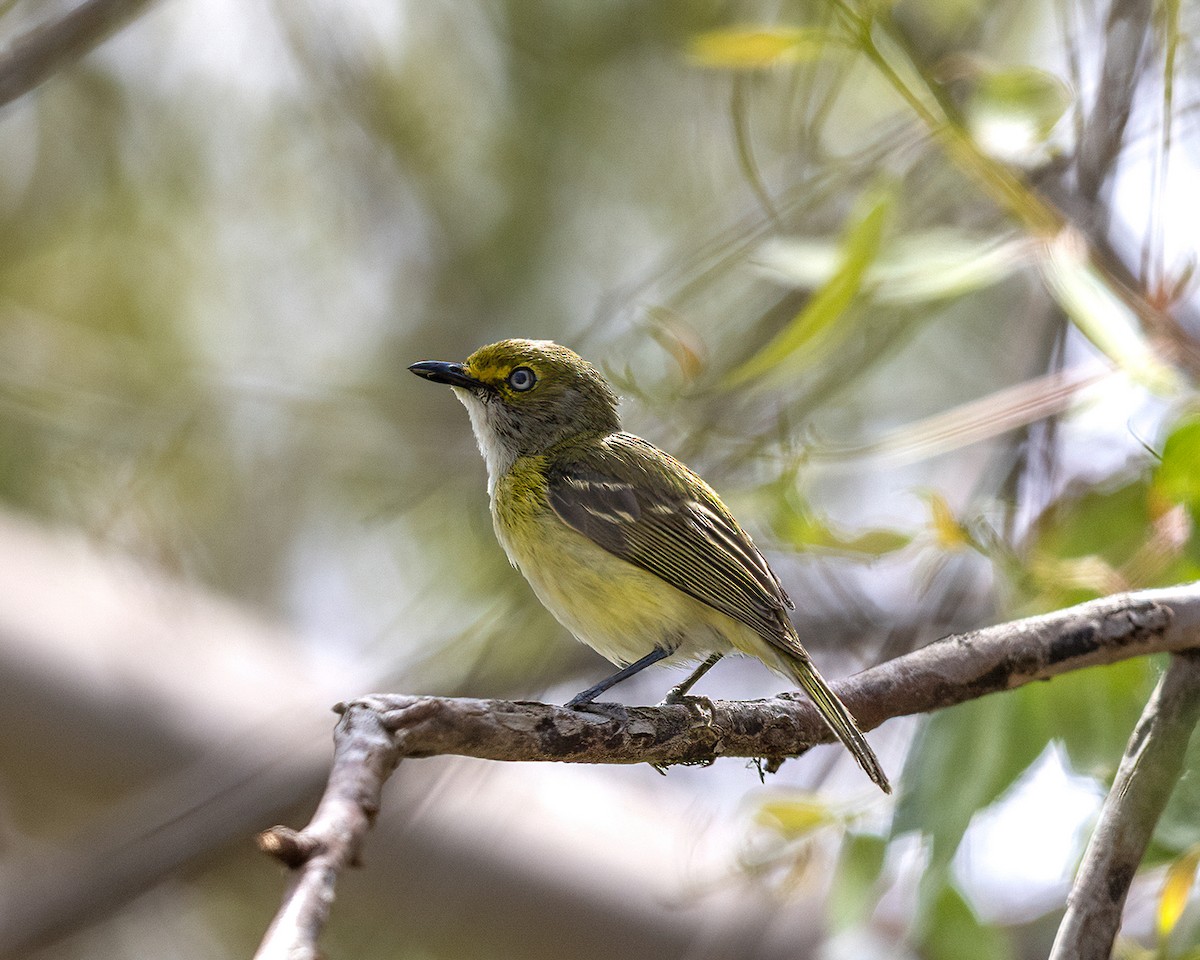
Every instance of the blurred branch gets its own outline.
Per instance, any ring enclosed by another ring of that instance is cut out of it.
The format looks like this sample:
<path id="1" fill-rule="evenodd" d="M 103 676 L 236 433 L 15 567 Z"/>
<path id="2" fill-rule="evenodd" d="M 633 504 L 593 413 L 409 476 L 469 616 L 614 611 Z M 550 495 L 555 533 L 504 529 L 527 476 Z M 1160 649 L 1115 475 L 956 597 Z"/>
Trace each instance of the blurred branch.
<path id="1" fill-rule="evenodd" d="M 1050 960 L 1107 960 L 1111 953 L 1129 886 L 1143 857 L 1157 823 L 1181 773 L 1188 744 L 1200 714 L 1200 654 L 1192 652 L 1174 656 L 1133 733 L 1087 849 L 1068 902 L 1068 908 L 1053 945 Z"/>
<path id="2" fill-rule="evenodd" d="M 1113 169 L 1120 152 L 1143 62 L 1143 54 L 1153 9 L 1151 0 L 1113 0 L 1106 23 L 1104 57 L 1092 111 L 1087 118 L 1078 148 L 1078 185 L 1084 199 L 1095 205 L 1103 184 Z M 1089 234 L 1095 238 L 1103 235 L 1107 223 L 1090 224 Z"/>
<path id="3" fill-rule="evenodd" d="M 153 0 L 88 0 L 53 22 L 40 25 L 12 42 L 8 49 L 0 58 L 0 106 L 11 102 L 31 91 L 60 69 L 78 60 L 143 11 Z"/>
<path id="4" fill-rule="evenodd" d="M 53 808 L 50 796 L 78 797 L 73 816 L 46 815 L 58 828 L 53 834 L 35 818 L 5 833 L 0 874 L 0 957 L 26 957 L 108 915 L 172 873 L 205 859 L 317 798 L 328 775 L 328 723 L 321 708 L 361 679 L 360 666 L 325 660 L 319 668 L 297 653 L 297 642 L 286 631 L 193 583 L 178 582 L 79 533 L 47 529 L 0 508 L 0 672 L 5 692 L 0 701 L 0 770 L 32 770 L 3 786 L 5 806 Z"/>
<path id="5" fill-rule="evenodd" d="M 355 859 L 377 805 L 384 780 L 402 758 L 451 754 L 509 761 L 682 764 L 708 763 L 722 756 L 785 758 L 834 739 L 811 704 L 785 696 L 765 701 L 735 702 L 694 699 L 679 705 L 642 708 L 600 703 L 584 711 L 538 703 L 376 694 L 345 706 L 335 736 L 337 746 L 327 791 L 311 824 L 299 833 L 277 826 L 259 838 L 262 848 L 299 872 L 256 960 L 317 958 L 316 939 L 326 920 L 338 872 Z M 1200 648 L 1200 582 L 1185 586 L 1116 596 L 1054 613 L 947 638 L 833 685 L 866 730 L 889 718 L 931 711 L 1071 671 L 1147 654 Z"/>

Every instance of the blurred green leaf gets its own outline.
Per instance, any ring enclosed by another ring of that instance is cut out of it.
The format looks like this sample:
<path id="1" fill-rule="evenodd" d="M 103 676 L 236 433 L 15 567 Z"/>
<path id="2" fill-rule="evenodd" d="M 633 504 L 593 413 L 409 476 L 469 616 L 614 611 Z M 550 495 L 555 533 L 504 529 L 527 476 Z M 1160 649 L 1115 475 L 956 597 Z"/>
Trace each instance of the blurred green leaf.
<path id="1" fill-rule="evenodd" d="M 982 923 L 960 893 L 951 886 L 946 886 L 934 906 L 924 940 L 925 956 L 930 960 L 1004 960 L 1013 956 L 1012 946 L 1007 937 L 996 927 Z"/>
<path id="2" fill-rule="evenodd" d="M 1081 495 L 1064 497 L 1037 521 L 1036 546 L 1039 551 L 1061 557 L 1102 556 L 1115 563 L 1119 563 L 1132 552 L 1143 539 L 1150 521 L 1146 483 L 1140 479 L 1110 489 L 1087 489 Z"/>
<path id="3" fill-rule="evenodd" d="M 1186 505 L 1194 518 L 1200 519 L 1200 415 L 1193 415 L 1184 419 L 1174 427 L 1163 447 L 1162 458 L 1154 475 L 1154 486 L 1156 491 L 1172 502 Z"/>
<path id="4" fill-rule="evenodd" d="M 1159 487 L 1142 477 L 1112 489 L 1092 488 L 1075 497 L 1065 496 L 1037 521 L 1024 570 L 1037 597 L 1031 605 L 1038 610 L 1052 609 L 1088 600 L 1117 590 L 1162 585 L 1195 579 L 1200 572 L 1200 539 L 1195 526 L 1177 512 L 1161 511 Z M 1179 471 L 1185 476 L 1187 441 L 1181 437 Z"/>
<path id="5" fill-rule="evenodd" d="M 849 535 L 836 530 L 810 511 L 781 510 L 772 529 L 778 538 L 803 549 L 824 550 L 876 557 L 904 548 L 912 542 L 912 536 L 898 531 L 883 529 L 870 529 L 854 535 Z"/>
<path id="6" fill-rule="evenodd" d="M 991 155 L 1014 163 L 1033 163 L 1045 158 L 1045 142 L 1073 99 L 1068 86 L 1054 74 L 1031 66 L 1008 67 L 980 72 L 965 108 L 969 129 L 976 142 Z"/>
<path id="7" fill-rule="evenodd" d="M 1072 101 L 1071 91 L 1065 82 L 1052 73 L 1032 66 L 1025 65 L 988 71 L 982 74 L 975 91 L 975 99 L 1029 117 L 1043 137 L 1047 135 L 1060 119 Z"/>
<path id="8" fill-rule="evenodd" d="M 1093 776 L 1106 783 L 1111 781 L 1129 738 L 1158 677 L 1158 665 L 1154 659 L 1143 657 L 1066 674 L 1045 683 L 1030 684 L 1015 693 L 1019 712 L 1017 723 L 1033 737 L 1046 741 L 1052 738 L 1060 740 L 1066 748 L 1072 767 L 1081 774 Z"/>
<path id="9" fill-rule="evenodd" d="M 1180 379 L 1171 367 L 1160 360 L 1142 331 L 1138 317 L 1126 302 L 1109 287 L 1090 259 L 1086 241 L 1070 227 L 1045 245 L 1041 268 L 1048 290 L 1076 326 L 1107 356 L 1148 389 L 1161 393 L 1172 393 L 1178 389 Z"/>
<path id="10" fill-rule="evenodd" d="M 843 840 L 839 860 L 828 899 L 831 923 L 835 929 L 845 929 L 857 926 L 867 921 L 877 900 L 875 888 L 883 867 L 887 848 L 887 839 L 872 834 L 850 833 Z"/>
<path id="11" fill-rule="evenodd" d="M 860 294 L 868 270 L 878 255 L 887 223 L 896 200 L 895 187 L 871 191 L 860 205 L 862 212 L 853 217 L 840 245 L 841 263 L 827 283 L 811 297 L 799 314 L 761 350 L 727 376 L 727 385 L 736 386 L 772 371 L 832 328 Z"/>
<path id="12" fill-rule="evenodd" d="M 912 536 L 899 531 L 877 528 L 868 530 L 854 537 L 833 539 L 826 545 L 830 549 L 876 557 L 904 548 L 912 542 Z M 820 542 L 813 545 L 820 547 Z"/>
<path id="13" fill-rule="evenodd" d="M 1022 727 L 1023 712 L 1015 694 L 986 696 L 939 712 L 925 722 L 911 748 L 900 779 L 901 789 L 892 828 L 893 836 L 917 830 L 931 841 L 931 867 L 937 870 L 950 862 L 973 815 L 998 798 L 1044 749 L 1045 739 Z"/>
<path id="14" fill-rule="evenodd" d="M 824 30 L 817 28 L 797 28 L 748 26 L 722 29 L 702 33 L 693 37 L 688 46 L 688 55 L 692 62 L 705 67 L 736 70 L 761 69 L 783 64 L 791 64 L 815 59 L 825 54 L 831 45 L 843 45 L 839 40 Z"/>
<path id="15" fill-rule="evenodd" d="M 927 303 L 959 297 L 994 285 L 1010 277 L 1030 261 L 1034 248 L 1029 238 L 989 237 L 950 228 L 910 233 L 890 240 L 867 272 L 864 282 L 878 303 L 903 305 Z M 837 245 L 827 239 L 783 238 L 765 242 L 756 258 L 762 269 L 770 275 L 802 288 L 813 288 L 828 282 L 838 267 L 840 252 Z"/>

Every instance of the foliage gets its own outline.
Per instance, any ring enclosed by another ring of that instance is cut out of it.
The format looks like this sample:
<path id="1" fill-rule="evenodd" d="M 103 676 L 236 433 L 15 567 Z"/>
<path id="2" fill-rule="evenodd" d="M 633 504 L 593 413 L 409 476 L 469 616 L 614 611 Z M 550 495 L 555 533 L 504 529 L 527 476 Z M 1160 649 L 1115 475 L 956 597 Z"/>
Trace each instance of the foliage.
<path id="1" fill-rule="evenodd" d="M 816 334 L 835 346 L 870 321 L 868 304 L 963 300 L 1032 266 L 1064 317 L 1137 383 L 1162 396 L 1194 398 L 1194 392 L 1146 335 L 1143 321 L 1152 311 L 1090 249 L 1088 239 L 1045 208 L 1038 194 L 999 163 L 1045 164 L 1061 149 L 1050 142 L 1072 99 L 1068 85 L 1051 73 L 1029 66 L 983 69 L 961 56 L 969 92 L 958 106 L 920 66 L 909 41 L 882 7 L 836 3 L 842 30 L 944 148 L 943 159 L 962 170 L 1028 231 L 1027 238 L 987 240 L 944 247 L 923 245 L 924 231 L 892 229 L 884 245 L 882 205 L 849 211 L 838 244 L 807 236 L 764 243 L 760 259 L 771 277 L 813 292 L 793 321 L 728 377 L 731 384 L 798 373 L 828 357 Z M 1011 957 L 1012 949 L 1003 936 L 979 921 L 955 886 L 949 866 L 975 815 L 1000 800 L 1050 741 L 1062 742 L 1074 768 L 1108 783 L 1155 679 L 1156 664 L 1131 661 L 962 705 L 926 720 L 909 752 L 892 826 L 893 837 L 915 832 L 925 838 L 928 854 L 914 927 L 928 956 Z M 1122 590 L 1187 581 L 1200 576 L 1200 536 L 1197 531 L 1200 473 L 1200 423 L 1186 414 L 1165 432 L 1157 464 L 1149 457 L 1061 491 L 1019 539 L 990 525 L 954 521 L 943 496 L 931 494 L 933 542 L 943 549 L 970 549 L 989 561 L 1008 589 L 1009 612 L 1036 613 Z M 1159 829 L 1159 858 L 1175 858 L 1160 913 L 1160 938 L 1176 926 L 1195 871 L 1194 775 L 1185 776 Z M 863 897 L 878 886 L 878 866 L 860 866 L 862 839 L 849 834 L 836 892 L 861 922 Z M 806 504 L 794 502 L 774 531 L 790 543 L 854 543 L 854 537 L 832 537 Z M 752 63 L 728 54 L 749 31 L 705 34 L 700 62 L 727 70 L 778 64 L 765 56 Z M 917 213 L 892 195 L 890 220 L 912 223 Z M 911 535 L 897 531 L 887 550 L 911 543 Z M 886 531 L 872 531 L 868 542 L 888 542 Z M 784 30 L 771 33 L 782 52 Z"/>
<path id="2" fill-rule="evenodd" d="M 1196 134 L 1176 123 L 1196 75 L 1186 56 L 1196 17 L 1178 1 L 1161 4 L 1141 88 L 1092 90 L 1106 42 L 1104 13 L 1067 4 L 849 0 L 783 5 L 770 23 L 757 5 L 504 3 L 282 5 L 232 19 L 170 4 L 0 116 L 0 492 L 8 508 L 74 530 L 285 620 L 358 683 L 533 696 L 587 663 L 507 568 L 487 518 L 483 472 L 459 406 L 402 373 L 416 358 L 457 358 L 501 335 L 553 336 L 597 361 L 624 395 L 627 425 L 689 461 L 726 496 L 779 568 L 822 669 L 847 669 L 989 619 L 1036 613 L 1108 593 L 1200 578 L 1200 442 L 1191 251 L 1168 244 L 1167 216 L 1183 206 L 1167 161 Z M 968 703 L 922 722 L 908 751 L 889 827 L 827 800 L 771 801 L 761 809 L 776 864 L 818 836 L 842 836 L 828 900 L 832 928 L 872 927 L 903 885 L 893 859 L 915 836 L 926 860 L 900 924 L 922 957 L 1001 958 L 1022 955 L 1022 919 L 986 921 L 952 867 L 973 820 L 1004 797 L 1049 743 L 1061 744 L 1074 772 L 1107 784 L 1161 664 L 1131 661 Z M 1148 865 L 1165 870 L 1155 936 L 1179 957 L 1197 948 L 1193 883 L 1200 817 L 1198 746 L 1160 827 Z M 1128 176 L 1104 203 L 1082 193 L 1072 167 L 1109 104 L 1133 103 L 1132 133 L 1097 164 L 1105 177 Z M 14 787 L 15 833 L 60 842 L 28 782 Z M 874 440 L 936 421 L 938 436 L 901 465 L 887 460 Z M 1134 180 L 1151 212 L 1139 255 L 1109 225 L 1141 223 L 1122 206 Z M 457 928 L 428 956 L 491 955 L 488 933 Z M 42 12 L 0 3 L 0 28 L 15 38 Z M 1104 379 L 1075 386 L 1041 380 L 1062 366 L 1102 370 Z"/>

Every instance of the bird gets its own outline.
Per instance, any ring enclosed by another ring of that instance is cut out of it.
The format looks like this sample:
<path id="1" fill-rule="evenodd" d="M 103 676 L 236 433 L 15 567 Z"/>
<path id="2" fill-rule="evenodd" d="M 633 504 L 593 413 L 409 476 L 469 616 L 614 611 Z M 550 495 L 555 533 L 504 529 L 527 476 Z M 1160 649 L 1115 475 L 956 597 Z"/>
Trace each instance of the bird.
<path id="1" fill-rule="evenodd" d="M 672 689 L 665 702 L 681 702 L 694 683 L 727 653 L 738 652 L 758 658 L 776 673 L 799 684 L 825 721 L 871 779 L 886 793 L 892 792 L 886 773 L 853 716 L 819 673 L 787 613 L 795 607 L 768 562 L 713 489 L 687 466 L 646 440 L 621 430 L 617 396 L 596 367 L 568 348 L 548 340 L 508 339 L 476 349 L 465 362 L 421 361 L 408 366 L 415 375 L 450 387 L 466 408 L 487 472 L 491 514 L 498 542 L 545 607 L 568 631 L 622 669 L 571 699 L 566 706 L 581 708 L 621 681 L 659 661 L 701 662 L 693 674 Z"/>

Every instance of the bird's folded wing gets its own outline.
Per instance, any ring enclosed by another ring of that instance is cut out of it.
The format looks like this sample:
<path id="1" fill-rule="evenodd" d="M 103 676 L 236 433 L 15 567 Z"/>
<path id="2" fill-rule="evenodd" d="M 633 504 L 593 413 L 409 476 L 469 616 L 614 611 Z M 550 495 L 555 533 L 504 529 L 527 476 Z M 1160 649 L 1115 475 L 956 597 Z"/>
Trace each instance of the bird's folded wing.
<path id="1" fill-rule="evenodd" d="M 797 654 L 785 611 L 793 605 L 773 572 L 751 540 L 705 482 L 687 468 L 644 440 L 627 434 L 616 434 L 552 467 L 548 477 L 548 500 L 554 512 L 568 525 L 609 552 L 657 576 L 678 589 L 754 629 L 767 640 Z"/>

